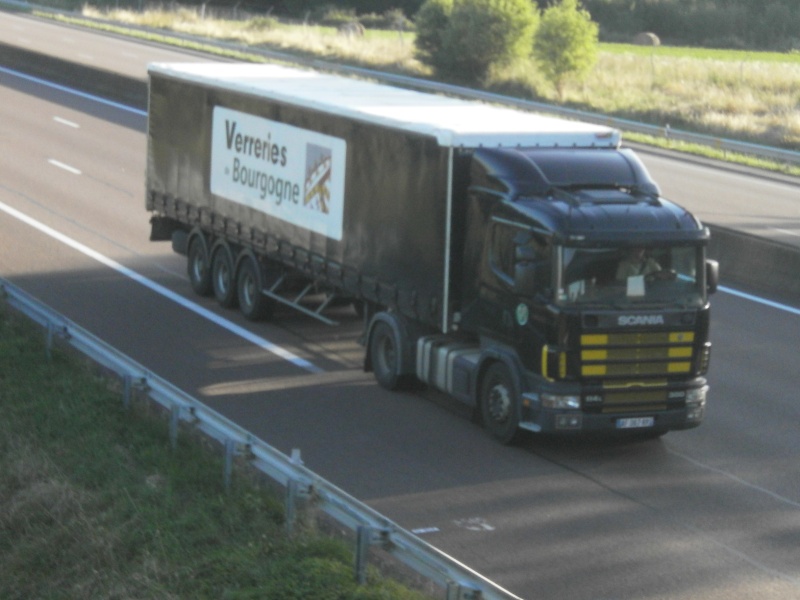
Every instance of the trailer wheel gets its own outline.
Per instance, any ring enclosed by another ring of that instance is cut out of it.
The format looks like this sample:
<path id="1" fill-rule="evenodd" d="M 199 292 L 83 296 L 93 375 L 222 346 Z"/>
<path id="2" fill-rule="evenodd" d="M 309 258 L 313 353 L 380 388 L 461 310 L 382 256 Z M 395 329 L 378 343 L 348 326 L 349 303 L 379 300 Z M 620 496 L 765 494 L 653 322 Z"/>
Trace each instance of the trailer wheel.
<path id="1" fill-rule="evenodd" d="M 236 306 L 237 302 L 236 288 L 234 274 L 234 263 L 231 251 L 228 246 L 223 244 L 218 247 L 213 251 L 211 265 L 211 277 L 213 292 L 215 297 L 220 305 L 225 308 L 231 308 Z"/>
<path id="2" fill-rule="evenodd" d="M 187 270 L 191 287 L 196 294 L 202 296 L 207 296 L 211 294 L 212 290 L 211 274 L 208 251 L 207 247 L 203 239 L 199 237 L 194 237 L 190 243 L 187 255 Z"/>
<path id="3" fill-rule="evenodd" d="M 483 377 L 480 400 L 482 421 L 485 428 L 490 435 L 504 444 L 512 444 L 519 438 L 520 432 L 518 427 L 519 421 L 518 403 L 517 394 L 509 369 L 504 363 L 498 362 L 490 366 Z"/>
<path id="4" fill-rule="evenodd" d="M 380 321 L 375 324 L 370 341 L 370 359 L 375 378 L 381 386 L 388 390 L 397 390 L 401 388 L 403 383 L 403 378 L 400 372 L 402 349 L 401 343 L 391 326 L 385 322 Z"/>
<path id="5" fill-rule="evenodd" d="M 262 293 L 263 285 L 260 268 L 256 260 L 252 256 L 248 255 L 242 258 L 238 271 L 236 281 L 240 312 L 249 320 L 256 321 L 271 317 L 275 304 L 272 299 Z"/>

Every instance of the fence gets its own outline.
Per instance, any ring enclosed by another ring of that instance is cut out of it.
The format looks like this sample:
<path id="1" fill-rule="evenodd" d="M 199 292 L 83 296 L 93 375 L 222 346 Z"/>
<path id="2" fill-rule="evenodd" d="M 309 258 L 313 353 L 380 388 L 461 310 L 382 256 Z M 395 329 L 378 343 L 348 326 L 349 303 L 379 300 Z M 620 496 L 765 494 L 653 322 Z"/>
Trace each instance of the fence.
<path id="1" fill-rule="evenodd" d="M 119 376 L 123 382 L 123 403 L 129 403 L 134 393 L 143 394 L 167 410 L 170 416 L 169 434 L 172 445 L 176 444 L 181 422 L 186 423 L 218 442 L 225 452 L 223 480 L 226 487 L 230 485 L 234 458 L 238 456 L 285 488 L 287 528 L 291 529 L 298 511 L 298 502 L 302 499 L 313 499 L 314 506 L 354 533 L 356 540 L 355 576 L 363 584 L 370 547 L 378 547 L 442 589 L 447 600 L 520 600 L 516 596 L 392 522 L 363 503 L 304 467 L 297 450 L 287 456 L 178 388 L 150 372 L 141 365 L 32 297 L 6 280 L 0 279 L 0 296 L 8 306 L 26 315 L 45 329 L 48 353 L 57 340 L 62 340 L 98 364 Z"/>

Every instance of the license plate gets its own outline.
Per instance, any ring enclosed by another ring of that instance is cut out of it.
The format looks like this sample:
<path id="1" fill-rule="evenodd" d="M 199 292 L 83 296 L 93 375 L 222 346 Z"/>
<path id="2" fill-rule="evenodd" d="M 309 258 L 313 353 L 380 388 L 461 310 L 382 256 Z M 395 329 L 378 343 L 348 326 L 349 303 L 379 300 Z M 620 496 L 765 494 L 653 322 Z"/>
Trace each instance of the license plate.
<path id="1" fill-rule="evenodd" d="M 640 417 L 638 418 L 622 418 L 617 420 L 616 425 L 617 429 L 623 429 L 646 428 L 654 426 L 654 417 Z"/>

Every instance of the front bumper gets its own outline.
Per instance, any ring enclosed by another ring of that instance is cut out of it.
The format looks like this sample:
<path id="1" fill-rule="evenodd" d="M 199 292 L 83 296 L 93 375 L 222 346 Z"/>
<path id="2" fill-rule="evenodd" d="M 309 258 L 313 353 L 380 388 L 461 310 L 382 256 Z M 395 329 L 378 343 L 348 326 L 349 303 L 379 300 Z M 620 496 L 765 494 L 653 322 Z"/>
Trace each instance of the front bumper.
<path id="1" fill-rule="evenodd" d="M 590 392 L 581 392 L 573 386 L 569 386 L 569 393 L 564 394 L 565 388 L 542 393 L 523 394 L 519 427 L 526 430 L 545 433 L 622 432 L 668 431 L 694 428 L 700 425 L 704 419 L 708 387 L 705 379 L 699 378 L 686 385 L 673 385 L 657 393 L 666 399 L 655 404 L 636 402 L 627 407 L 610 404 L 593 405 L 586 399 L 596 397 Z M 557 398 L 565 399 L 563 403 L 553 402 Z"/>
<path id="2" fill-rule="evenodd" d="M 688 419 L 689 408 L 679 408 L 648 414 L 643 413 L 603 414 L 596 414 L 577 411 L 551 411 L 543 410 L 539 412 L 535 419 L 524 419 L 519 423 L 520 428 L 539 433 L 563 433 L 567 434 L 586 432 L 630 432 L 663 431 L 689 429 L 699 426 L 702 422 L 702 417 L 694 419 Z M 633 423 L 625 419 L 634 419 L 644 424 L 652 416 L 652 425 L 624 428 L 619 428 L 619 422 Z"/>

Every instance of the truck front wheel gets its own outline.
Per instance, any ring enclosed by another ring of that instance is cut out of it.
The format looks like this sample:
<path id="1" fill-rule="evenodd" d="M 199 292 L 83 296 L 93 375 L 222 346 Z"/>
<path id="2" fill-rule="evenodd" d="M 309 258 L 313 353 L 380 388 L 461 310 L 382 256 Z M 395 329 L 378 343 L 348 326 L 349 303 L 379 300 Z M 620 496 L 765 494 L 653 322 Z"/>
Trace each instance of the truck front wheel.
<path id="1" fill-rule="evenodd" d="M 481 388 L 481 414 L 484 427 L 491 436 L 504 444 L 510 444 L 516 441 L 520 434 L 519 425 L 519 411 L 517 393 L 509 369 L 505 364 L 499 362 L 490 366 L 484 375 Z"/>
<path id="2" fill-rule="evenodd" d="M 375 378 L 382 387 L 389 390 L 396 390 L 402 387 L 403 378 L 400 372 L 402 349 L 401 343 L 391 326 L 387 322 L 380 321 L 375 324 L 370 341 L 370 359 Z"/>

